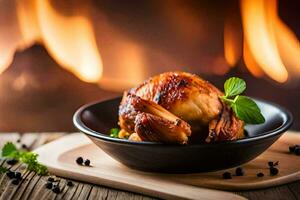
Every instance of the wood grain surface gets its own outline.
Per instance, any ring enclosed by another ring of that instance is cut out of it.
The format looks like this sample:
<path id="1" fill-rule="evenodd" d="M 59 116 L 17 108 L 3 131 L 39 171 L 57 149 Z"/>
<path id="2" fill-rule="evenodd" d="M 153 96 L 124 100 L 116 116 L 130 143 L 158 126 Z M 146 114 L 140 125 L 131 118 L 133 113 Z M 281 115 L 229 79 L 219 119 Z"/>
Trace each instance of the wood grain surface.
<path id="1" fill-rule="evenodd" d="M 78 199 L 148 199 L 152 199 L 154 198 L 134 193 L 106 187 L 99 185 L 91 184 L 73 180 L 74 186 L 69 188 L 66 184 L 68 180 L 60 177 L 57 177 L 59 184 L 62 189 L 61 194 L 56 194 L 44 187 L 48 176 L 39 176 L 32 172 L 29 172 L 24 169 L 24 166 L 16 165 L 15 168 L 19 169 L 22 174 L 23 180 L 22 184 L 16 186 L 12 184 L 8 177 L 4 174 L 0 174 L 0 199 Z M 254 200 L 259 199 L 273 199 L 277 200 L 282 199 L 294 199 L 292 200 L 300 199 L 300 181 L 296 181 L 296 182 L 274 187 L 264 189 L 244 191 L 237 191 L 233 192 L 248 198 Z M 21 138 L 21 143 L 27 143 L 29 149 L 32 149 L 66 134 L 67 133 L 30 133 L 31 137 L 27 136 L 27 133 L 23 134 L 15 133 L 0 133 L 0 147 L 7 141 L 16 141 Z M 0 159 L 0 165 L 7 166 L 7 165 L 4 159 Z"/>
<path id="2" fill-rule="evenodd" d="M 76 133 L 61 138 L 35 150 L 40 156 L 39 161 L 48 167 L 49 171 L 53 174 L 68 178 L 72 178 L 78 180 L 96 184 L 99 184 L 111 187 L 139 193 L 165 199 L 202 199 L 213 200 L 218 199 L 231 200 L 245 199 L 237 195 L 217 190 L 213 190 L 180 183 L 180 181 L 172 180 L 163 174 L 159 174 L 147 173 L 130 169 L 116 161 L 105 153 L 91 142 L 86 136 L 80 133 Z M 89 167 L 78 165 L 75 161 L 78 156 L 82 156 L 85 160 L 87 158 L 91 160 L 91 166 Z"/>

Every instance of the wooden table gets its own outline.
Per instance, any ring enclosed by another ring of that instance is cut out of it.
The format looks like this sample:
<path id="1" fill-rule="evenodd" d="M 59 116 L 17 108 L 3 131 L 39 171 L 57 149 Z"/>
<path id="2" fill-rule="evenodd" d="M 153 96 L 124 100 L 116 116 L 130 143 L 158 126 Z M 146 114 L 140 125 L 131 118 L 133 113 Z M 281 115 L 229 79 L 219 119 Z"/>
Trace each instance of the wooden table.
<path id="1" fill-rule="evenodd" d="M 154 199 L 154 198 L 145 196 L 130 192 L 109 188 L 103 186 L 80 182 L 73 180 L 74 186 L 70 187 L 66 185 L 68 180 L 58 177 L 59 183 L 62 190 L 61 193 L 57 194 L 48 189 L 46 189 L 45 184 L 47 182 L 48 176 L 40 176 L 32 172 L 22 169 L 24 166 L 17 164 L 15 167 L 19 169 L 22 174 L 23 180 L 20 185 L 13 185 L 8 177 L 4 174 L 0 174 L 0 199 L 6 200 L 13 199 L 29 199 L 31 200 L 50 199 L 125 199 L 145 200 L 146 199 Z M 270 199 L 274 200 L 279 199 L 287 199 L 295 200 L 300 199 L 300 181 L 289 184 L 260 190 L 244 191 L 237 191 L 236 193 L 241 195 L 249 199 L 259 199 L 263 200 Z M 0 133 L 0 146 L 2 147 L 5 142 L 8 141 L 16 142 L 20 140 L 19 144 L 25 144 L 29 150 L 34 149 L 41 145 L 56 139 L 68 133 L 52 132 L 54 133 L 26 133 L 22 134 L 16 133 Z M 7 165 L 4 158 L 0 158 L 0 166 Z"/>

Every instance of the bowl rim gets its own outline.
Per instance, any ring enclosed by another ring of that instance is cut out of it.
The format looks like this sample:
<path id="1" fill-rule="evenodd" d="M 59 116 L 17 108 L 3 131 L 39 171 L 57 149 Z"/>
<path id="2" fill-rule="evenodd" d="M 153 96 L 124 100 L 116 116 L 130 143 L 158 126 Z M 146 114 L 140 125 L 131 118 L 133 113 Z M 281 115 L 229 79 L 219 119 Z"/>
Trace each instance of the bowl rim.
<path id="1" fill-rule="evenodd" d="M 86 104 L 82 106 L 74 113 L 73 118 L 73 123 L 76 128 L 81 132 L 91 137 L 110 142 L 127 145 L 144 145 L 172 147 L 177 146 L 175 147 L 179 147 L 186 148 L 184 147 L 206 146 L 223 145 L 236 144 L 240 144 L 257 141 L 275 136 L 280 134 L 284 132 L 290 128 L 293 123 L 293 116 L 290 111 L 283 107 L 275 103 L 260 99 L 261 98 L 252 98 L 257 102 L 270 105 L 277 108 L 281 111 L 281 115 L 283 115 L 284 121 L 282 125 L 272 130 L 266 132 L 257 136 L 249 137 L 241 139 L 230 141 L 225 141 L 217 142 L 206 144 L 191 144 L 187 145 L 173 144 L 169 144 L 153 142 L 143 141 L 144 142 L 133 141 L 125 140 L 127 139 L 113 138 L 105 134 L 101 133 L 91 129 L 85 125 L 81 118 L 82 113 L 89 108 L 94 106 L 98 104 L 121 99 L 121 96 L 118 97 L 104 100 L 96 101 Z"/>

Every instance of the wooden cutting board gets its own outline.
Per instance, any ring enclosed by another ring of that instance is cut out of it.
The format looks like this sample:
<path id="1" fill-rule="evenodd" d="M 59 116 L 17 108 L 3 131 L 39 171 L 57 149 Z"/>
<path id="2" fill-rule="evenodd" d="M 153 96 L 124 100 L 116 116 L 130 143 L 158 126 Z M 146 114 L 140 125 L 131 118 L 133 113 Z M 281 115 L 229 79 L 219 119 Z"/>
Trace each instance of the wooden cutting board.
<path id="1" fill-rule="evenodd" d="M 290 132 L 286 133 L 274 144 L 265 152 L 257 158 L 242 166 L 245 172 L 245 176 L 235 176 L 231 179 L 225 180 L 221 178 L 224 171 L 228 171 L 234 174 L 235 169 L 206 173 L 180 174 L 165 174 L 144 172 L 131 169 L 121 164 L 113 159 L 95 145 L 83 134 L 77 133 L 66 136 L 45 145 L 35 150 L 39 155 L 39 161 L 46 165 L 52 174 L 64 177 L 83 181 L 135 192 L 166 199 L 197 199 L 201 198 L 208 199 L 242 199 L 244 198 L 232 193 L 209 189 L 208 188 L 227 190 L 242 190 L 262 188 L 279 185 L 298 180 L 300 180 L 300 156 L 295 155 L 288 152 L 288 146 L 295 144 L 300 144 L 300 133 Z M 275 176 L 269 176 L 268 161 L 279 161 L 279 174 Z M 78 166 L 75 161 L 78 155 L 91 160 L 92 167 Z M 257 172 L 262 172 L 266 175 L 260 179 L 256 177 Z"/>

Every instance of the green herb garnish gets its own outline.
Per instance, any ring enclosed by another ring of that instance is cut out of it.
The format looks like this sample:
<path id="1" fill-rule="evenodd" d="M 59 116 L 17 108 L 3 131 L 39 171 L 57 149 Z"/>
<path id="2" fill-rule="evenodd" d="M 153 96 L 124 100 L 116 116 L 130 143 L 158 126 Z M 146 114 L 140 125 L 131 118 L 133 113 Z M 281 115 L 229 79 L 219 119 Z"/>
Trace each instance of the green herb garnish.
<path id="1" fill-rule="evenodd" d="M 227 79 L 225 83 L 224 84 L 224 89 L 225 95 L 220 97 L 224 102 L 230 106 L 235 113 L 238 118 L 242 120 L 246 123 L 253 124 L 260 124 L 265 122 L 265 119 L 256 103 L 250 98 L 246 96 L 240 95 L 240 94 L 244 92 L 246 88 L 246 84 L 244 80 L 236 77 L 232 77 L 232 78 Z"/>
<path id="2" fill-rule="evenodd" d="M 12 142 L 8 142 L 3 146 L 2 151 L 2 157 L 10 158 L 18 160 L 25 164 L 26 164 L 28 169 L 35 172 L 40 175 L 46 175 L 48 172 L 47 167 L 41 164 L 37 161 L 38 154 L 31 152 L 19 150 L 17 148 Z"/>
<path id="3" fill-rule="evenodd" d="M 227 79 L 224 84 L 224 88 L 225 96 L 226 98 L 231 97 L 233 97 L 240 94 L 244 92 L 246 88 L 246 82 L 242 79 L 236 77 L 232 77 L 232 78 Z"/>
<path id="4" fill-rule="evenodd" d="M 114 128 L 110 129 L 110 137 L 117 138 L 118 138 L 118 136 L 120 129 L 118 128 Z"/>
<path id="5" fill-rule="evenodd" d="M 1 166 L 0 167 L 0 174 L 2 174 L 8 171 L 8 168 Z"/>
<path id="6" fill-rule="evenodd" d="M 18 151 L 15 145 L 11 142 L 8 142 L 3 146 L 2 151 L 2 157 L 7 157 L 11 155 L 11 154 L 16 152 Z"/>

